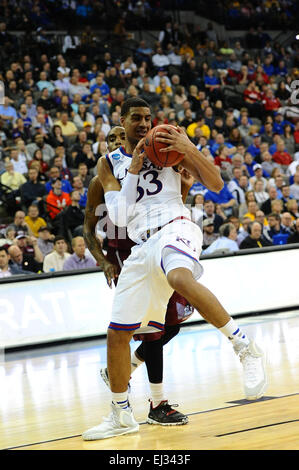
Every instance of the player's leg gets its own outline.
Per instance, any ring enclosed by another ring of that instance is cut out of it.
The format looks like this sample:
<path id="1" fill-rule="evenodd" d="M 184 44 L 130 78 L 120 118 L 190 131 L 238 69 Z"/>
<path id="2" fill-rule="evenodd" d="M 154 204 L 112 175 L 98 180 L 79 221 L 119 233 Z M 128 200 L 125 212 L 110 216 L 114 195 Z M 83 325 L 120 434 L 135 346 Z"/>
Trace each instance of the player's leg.
<path id="1" fill-rule="evenodd" d="M 99 425 L 89 429 L 83 433 L 83 440 L 92 440 L 103 439 L 120 435 L 137 432 L 139 429 L 139 425 L 134 418 L 133 413 L 128 400 L 128 383 L 130 375 L 130 347 L 129 343 L 132 337 L 133 331 L 127 331 L 108 329 L 107 340 L 107 360 L 112 402 L 111 403 L 111 414 Z"/>
<path id="2" fill-rule="evenodd" d="M 140 262 L 136 254 L 136 262 L 132 263 L 128 262 L 126 266 L 122 271 L 118 280 L 116 289 L 113 301 L 111 321 L 109 325 L 107 336 L 107 361 L 109 380 L 111 392 L 111 405 L 112 411 L 108 418 L 104 419 L 101 424 L 90 429 L 83 433 L 84 440 L 91 440 L 102 439 L 119 435 L 135 432 L 139 430 L 139 426 L 135 419 L 131 408 L 128 401 L 128 383 L 130 376 L 130 341 L 135 330 L 139 328 L 143 317 L 148 308 L 149 298 L 140 273 L 144 273 L 144 265 L 142 255 Z"/>
<path id="3" fill-rule="evenodd" d="M 182 264 L 174 252 L 171 261 L 171 256 L 168 257 L 170 267 L 174 267 L 176 262 L 184 266 L 167 270 L 167 261 L 165 260 L 164 264 L 167 274 L 167 279 L 170 285 L 178 292 L 187 299 L 194 308 L 201 313 L 202 317 L 221 331 L 231 342 L 236 353 L 239 357 L 243 367 L 244 373 L 244 390 L 247 399 L 256 399 L 261 397 L 264 393 L 267 384 L 264 361 L 264 354 L 256 344 L 248 338 L 238 325 L 226 311 L 216 297 L 211 291 L 194 279 L 191 264 L 188 268 L 188 262 L 182 258 Z"/>
<path id="4" fill-rule="evenodd" d="M 131 364 L 134 364 L 137 357 L 141 364 L 143 360 L 146 364 L 151 394 L 150 405 L 150 409 L 147 421 L 149 424 L 168 425 L 180 425 L 187 424 L 188 420 L 187 416 L 173 409 L 165 397 L 163 381 L 163 346 L 173 338 L 178 332 L 180 328 L 176 325 L 172 326 L 166 328 L 166 338 L 165 334 L 160 338 L 152 341 L 144 340 L 132 355 Z"/>

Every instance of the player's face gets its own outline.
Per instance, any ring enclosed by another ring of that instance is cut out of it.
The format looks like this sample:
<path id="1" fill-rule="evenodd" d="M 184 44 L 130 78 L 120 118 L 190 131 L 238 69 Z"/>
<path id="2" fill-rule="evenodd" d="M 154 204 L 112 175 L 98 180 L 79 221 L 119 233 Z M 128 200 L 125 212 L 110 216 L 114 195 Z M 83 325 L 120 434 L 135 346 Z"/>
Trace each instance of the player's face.
<path id="1" fill-rule="evenodd" d="M 115 150 L 121 146 L 125 144 L 125 137 L 126 139 L 125 130 L 123 127 L 114 127 L 110 132 L 107 141 L 108 148 L 109 152 L 111 152 Z"/>
<path id="2" fill-rule="evenodd" d="M 151 113 L 149 107 L 131 107 L 127 115 L 121 118 L 121 122 L 124 126 L 127 138 L 129 142 L 134 143 L 138 143 L 147 133 L 151 128 Z"/>

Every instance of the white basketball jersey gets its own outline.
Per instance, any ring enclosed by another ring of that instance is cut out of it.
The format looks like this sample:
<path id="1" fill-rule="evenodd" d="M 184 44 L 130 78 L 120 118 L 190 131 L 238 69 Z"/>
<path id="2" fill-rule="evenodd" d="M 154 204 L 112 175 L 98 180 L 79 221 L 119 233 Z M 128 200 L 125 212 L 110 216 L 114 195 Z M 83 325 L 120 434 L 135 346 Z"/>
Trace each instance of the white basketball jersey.
<path id="1" fill-rule="evenodd" d="M 129 237 L 136 243 L 140 243 L 143 239 L 143 235 L 149 230 L 163 226 L 177 217 L 182 216 L 190 218 L 190 213 L 183 203 L 181 193 L 181 179 L 180 174 L 171 167 L 164 168 L 156 166 L 145 156 L 143 167 L 139 174 L 138 186 L 137 187 L 138 193 L 134 213 L 129 219 L 127 227 Z M 105 156 L 108 162 L 112 172 L 116 179 L 122 184 L 124 179 L 131 164 L 132 155 L 126 153 L 124 148 L 121 147 Z"/>

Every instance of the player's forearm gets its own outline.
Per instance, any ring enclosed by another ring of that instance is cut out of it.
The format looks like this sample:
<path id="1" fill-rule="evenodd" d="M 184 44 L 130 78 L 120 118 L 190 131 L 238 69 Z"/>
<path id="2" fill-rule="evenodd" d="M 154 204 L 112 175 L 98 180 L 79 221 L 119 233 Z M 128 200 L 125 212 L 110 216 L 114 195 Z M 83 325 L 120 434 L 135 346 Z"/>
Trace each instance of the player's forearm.
<path id="1" fill-rule="evenodd" d="M 95 234 L 95 230 L 91 231 L 88 227 L 84 226 L 83 235 L 87 247 L 96 260 L 98 265 L 101 267 L 106 260 L 106 258 L 102 250 L 101 244 L 99 240 L 97 238 Z"/>
<path id="2" fill-rule="evenodd" d="M 204 186 L 208 189 L 215 192 L 219 192 L 223 188 L 224 184 L 222 179 L 218 168 L 211 162 L 197 149 L 195 145 L 191 144 L 188 148 L 188 150 L 185 154 L 182 164 L 192 175 L 197 180 L 201 181 Z"/>
<path id="3" fill-rule="evenodd" d="M 128 219 L 132 213 L 133 213 L 137 197 L 137 185 L 139 177 L 139 174 L 128 172 L 123 182 L 122 186 L 121 191 L 111 191 L 105 192 L 105 201 L 109 216 L 114 225 L 121 227 L 127 227 Z"/>

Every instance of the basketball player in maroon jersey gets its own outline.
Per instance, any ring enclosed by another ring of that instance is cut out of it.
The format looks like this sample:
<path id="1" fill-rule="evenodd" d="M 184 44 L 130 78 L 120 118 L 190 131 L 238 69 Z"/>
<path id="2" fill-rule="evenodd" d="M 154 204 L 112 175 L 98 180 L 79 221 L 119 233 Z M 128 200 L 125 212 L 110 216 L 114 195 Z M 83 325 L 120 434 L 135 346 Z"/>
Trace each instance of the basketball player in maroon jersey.
<path id="1" fill-rule="evenodd" d="M 142 342 L 132 355 L 131 360 L 132 373 L 141 363 L 145 362 L 147 369 L 152 398 L 150 406 L 150 410 L 147 421 L 152 424 L 167 425 L 182 425 L 188 422 L 187 416 L 171 408 L 163 394 L 163 346 L 176 336 L 180 330 L 179 324 L 191 316 L 194 310 L 184 297 L 174 292 L 169 301 L 166 314 L 164 332 L 159 332 L 143 334 L 134 334 L 134 340 Z M 106 277 L 108 285 L 112 287 L 112 282 L 117 283 L 117 278 L 122 268 L 123 263 L 129 256 L 134 242 L 128 238 L 126 229 L 115 227 L 109 219 L 106 212 L 99 210 L 99 205 L 103 210 L 104 202 L 104 193 L 99 179 L 96 175 L 89 184 L 85 213 L 84 236 L 88 248 L 95 258 L 99 266 L 103 271 Z M 125 129 L 119 126 L 112 128 L 107 137 L 107 141 L 109 152 L 115 150 L 125 143 Z M 95 233 L 95 229 L 98 222 L 102 217 L 106 217 L 107 253 L 106 257 L 103 253 L 101 244 Z M 193 179 L 185 170 L 182 174 L 182 195 L 184 202 L 193 183 Z M 102 377 L 109 388 L 109 381 L 107 367 L 101 370 Z"/>

